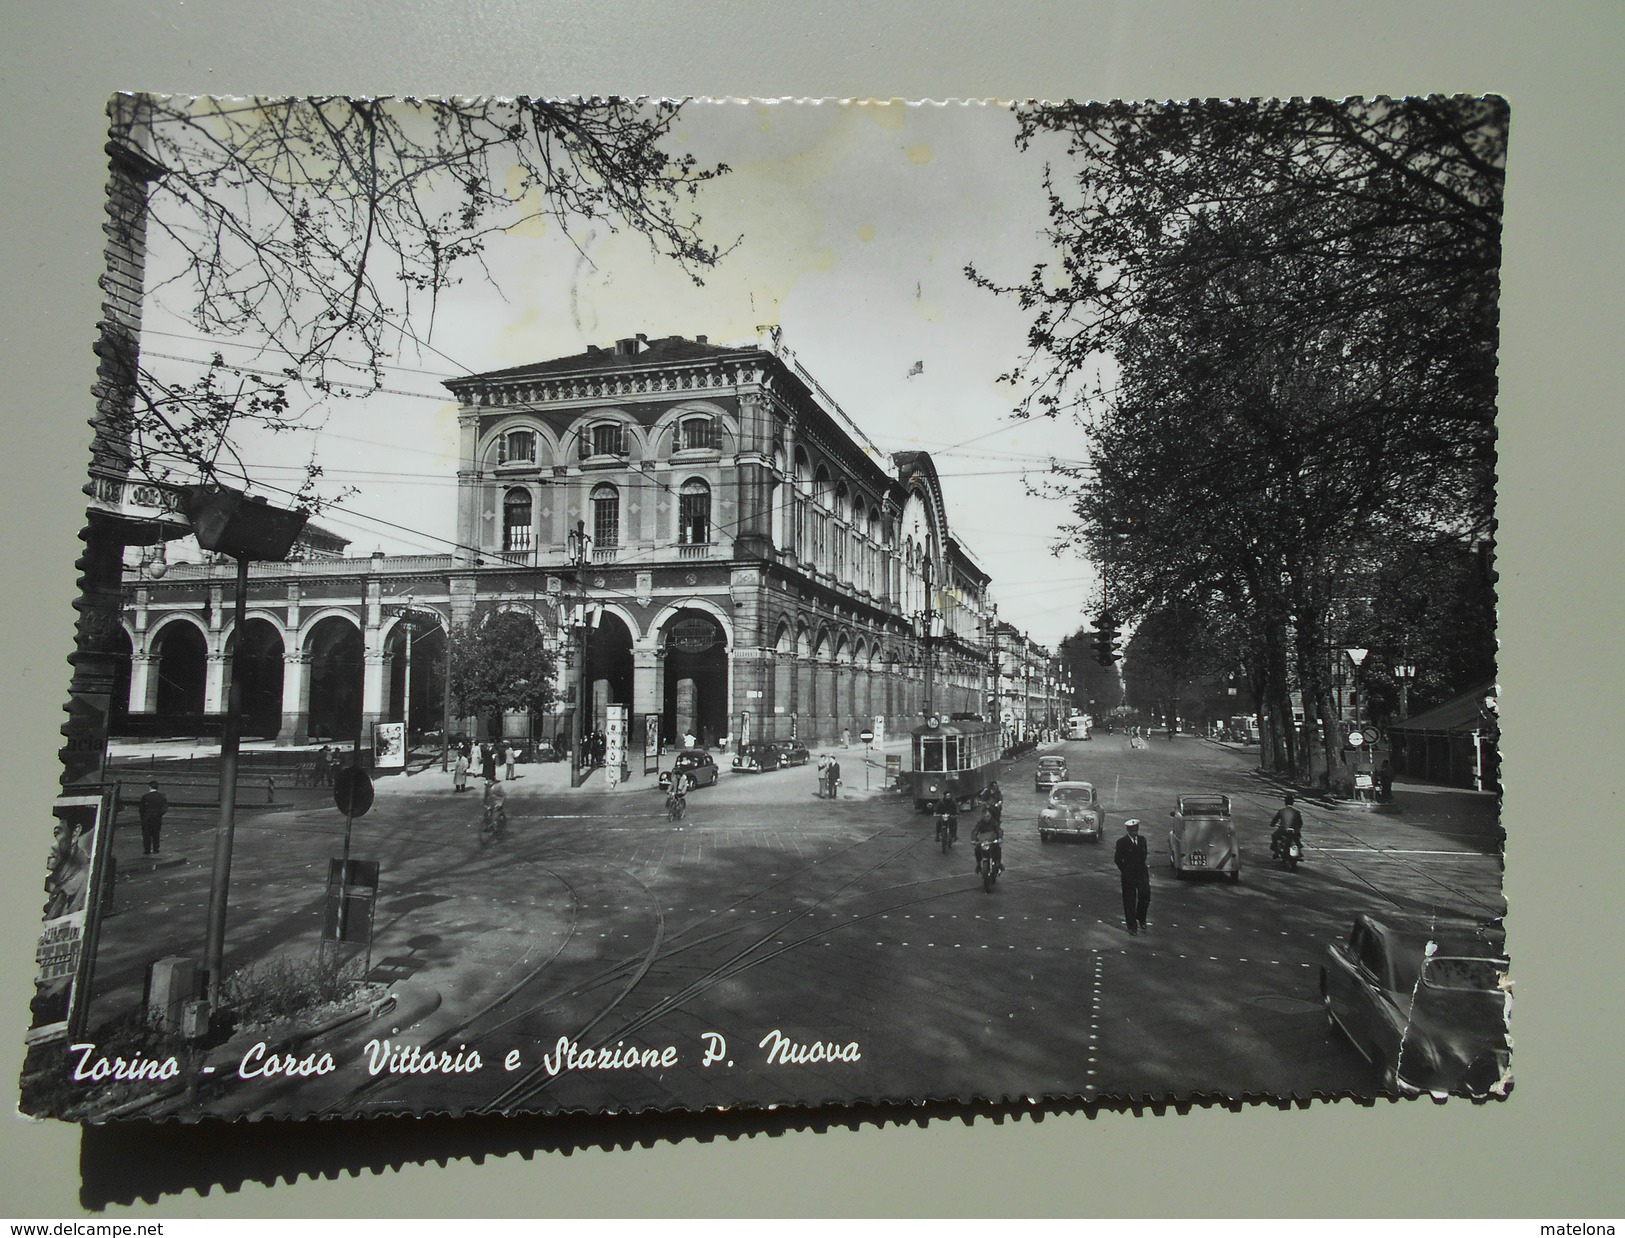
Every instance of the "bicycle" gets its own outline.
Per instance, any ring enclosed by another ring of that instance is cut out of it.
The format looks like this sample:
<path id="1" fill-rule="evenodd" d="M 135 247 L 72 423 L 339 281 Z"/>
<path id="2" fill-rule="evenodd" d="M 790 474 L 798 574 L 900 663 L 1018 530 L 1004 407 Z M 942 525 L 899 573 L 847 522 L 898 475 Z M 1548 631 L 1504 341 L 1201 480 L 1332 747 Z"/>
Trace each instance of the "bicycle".
<path id="1" fill-rule="evenodd" d="M 686 814 L 686 796 L 680 792 L 671 792 L 667 798 L 667 809 L 669 821 L 674 822 L 681 820 Z"/>
<path id="2" fill-rule="evenodd" d="M 487 807 L 483 813 L 480 831 L 480 844 L 484 846 L 505 836 L 507 823 L 505 810 L 501 806 L 493 808 Z"/>

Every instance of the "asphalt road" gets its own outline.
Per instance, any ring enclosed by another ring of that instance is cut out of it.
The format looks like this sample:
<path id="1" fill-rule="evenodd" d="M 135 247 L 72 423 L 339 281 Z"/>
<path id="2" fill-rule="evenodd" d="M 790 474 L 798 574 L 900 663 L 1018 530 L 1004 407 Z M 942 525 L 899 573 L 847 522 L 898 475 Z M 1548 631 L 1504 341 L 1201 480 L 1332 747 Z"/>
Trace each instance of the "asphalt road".
<path id="1" fill-rule="evenodd" d="M 368 1074 L 357 1040 L 328 1077 L 302 1083 L 286 1111 L 536 1110 L 844 1103 L 884 1099 L 1070 1097 L 1144 1100 L 1377 1093 L 1376 1072 L 1327 1028 L 1317 995 L 1319 958 L 1359 912 L 1490 916 L 1503 910 L 1494 799 L 1398 787 L 1399 812 L 1305 805 L 1307 861 L 1292 874 L 1268 862 L 1267 823 L 1280 798 L 1245 753 L 1184 737 L 1132 751 L 1120 736 L 1048 748 L 1069 757 L 1070 777 L 1094 781 L 1108 812 L 1105 844 L 1039 842 L 1031 756 L 1005 768 L 1006 874 L 988 895 L 974 874 L 967 832 L 948 856 L 932 843 L 930 819 L 892 797 L 862 795 L 862 764 L 843 760 L 850 797 L 819 801 L 811 769 L 734 776 L 692 794 L 688 820 L 671 826 L 656 791 L 564 792 L 510 783 L 508 838 L 483 849 L 477 839 L 478 794 L 455 795 L 425 775 L 411 792 L 387 794 L 354 828 L 351 853 L 383 865 L 372 961 L 378 975 L 438 1000 L 364 1036 L 483 1055 L 480 1071 L 429 1076 Z M 327 861 L 342 845 L 343 820 L 314 794 L 305 803 L 247 815 L 239 829 L 230 926 L 231 963 L 315 947 Z M 121 914 L 108 920 L 97 986 L 105 1001 L 127 1000 L 151 957 L 192 949 L 207 893 L 209 823 L 180 815 L 165 838 L 174 867 L 135 871 L 120 887 Z M 1178 792 L 1230 793 L 1244 855 L 1241 882 L 1175 880 L 1167 868 L 1166 819 Z M 1126 934 L 1111 846 L 1127 816 L 1139 816 L 1153 852 L 1150 932 Z M 621 1055 L 606 1062 L 558 1060 L 560 1040 Z M 139 844 L 134 828 L 119 830 L 120 849 Z"/>

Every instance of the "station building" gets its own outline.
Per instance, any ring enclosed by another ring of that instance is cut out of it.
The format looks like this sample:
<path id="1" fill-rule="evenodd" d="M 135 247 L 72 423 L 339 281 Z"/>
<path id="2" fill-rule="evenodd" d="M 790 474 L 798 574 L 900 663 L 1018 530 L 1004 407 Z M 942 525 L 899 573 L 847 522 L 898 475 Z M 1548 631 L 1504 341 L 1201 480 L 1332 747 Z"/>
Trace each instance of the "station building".
<path id="1" fill-rule="evenodd" d="M 992 578 L 948 525 L 940 480 L 927 452 L 882 453 L 776 338 L 732 347 L 677 336 L 652 341 L 640 335 L 573 356 L 448 381 L 460 407 L 455 550 L 451 554 L 350 557 L 343 541 L 317 528 L 293 562 L 253 564 L 243 640 L 231 628 L 232 564 L 172 564 L 158 578 L 135 562 L 126 576 L 123 634 L 129 653 L 128 687 L 114 692 L 115 728 L 138 731 L 221 710 L 229 662 L 242 646 L 248 727 L 287 743 L 366 737 L 371 722 L 409 718 L 413 730 L 437 728 L 442 718 L 446 633 L 505 611 L 525 615 L 558 654 L 557 710 L 525 723 L 542 739 L 568 730 L 577 684 L 584 684 L 584 728 L 601 730 L 609 705 L 628 707 L 635 752 L 652 724 L 663 742 L 799 738 L 810 745 L 852 739 L 878 724 L 894 735 L 933 713 L 983 713 L 994 687 Z"/>

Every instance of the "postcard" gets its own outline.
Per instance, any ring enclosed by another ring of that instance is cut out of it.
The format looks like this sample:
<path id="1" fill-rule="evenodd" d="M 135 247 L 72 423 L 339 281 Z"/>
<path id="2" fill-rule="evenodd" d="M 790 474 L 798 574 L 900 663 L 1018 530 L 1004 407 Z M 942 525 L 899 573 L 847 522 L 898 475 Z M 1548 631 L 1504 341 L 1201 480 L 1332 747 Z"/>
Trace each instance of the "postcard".
<path id="1" fill-rule="evenodd" d="M 120 94 L 109 103 L 106 264 L 82 573 L 57 810 L 37 828 L 46 862 L 21 1109 L 71 1121 L 503 1113 L 623 1113 L 929 1102 L 1226 1103 L 1317 1098 L 1500 1099 L 1513 1086 L 1495 652 L 1496 352 L 1508 106 L 1497 97 L 1004 103 L 835 100 L 216 98 Z"/>

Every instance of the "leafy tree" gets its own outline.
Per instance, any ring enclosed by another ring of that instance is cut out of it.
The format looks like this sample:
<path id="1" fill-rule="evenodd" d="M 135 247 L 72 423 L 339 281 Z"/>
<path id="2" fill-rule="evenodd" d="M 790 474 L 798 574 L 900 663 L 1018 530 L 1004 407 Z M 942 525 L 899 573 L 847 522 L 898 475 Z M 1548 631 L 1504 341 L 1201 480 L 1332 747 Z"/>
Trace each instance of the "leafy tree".
<path id="1" fill-rule="evenodd" d="M 725 251 L 703 239 L 693 201 L 701 186 L 729 169 L 703 166 L 668 149 L 680 104 L 626 100 L 286 98 L 237 99 L 143 96 L 117 114 L 162 169 L 149 194 L 150 287 L 205 336 L 246 339 L 261 349 L 253 366 L 230 368 L 217 356 L 207 376 L 179 384 L 141 366 L 128 438 L 133 460 L 150 475 L 207 469 L 232 452 L 232 434 L 251 421 L 276 429 L 298 424 L 285 393 L 291 383 L 306 383 L 320 398 L 370 393 L 383 385 L 383 363 L 407 343 L 430 338 L 439 296 L 472 269 L 491 279 L 483 254 L 491 237 L 535 221 L 549 221 L 567 234 L 585 223 L 631 228 L 698 281 Z"/>
<path id="2" fill-rule="evenodd" d="M 499 612 L 480 625 L 453 630 L 450 659 L 452 705 L 457 716 L 490 718 L 500 724 L 500 715 L 511 710 L 544 711 L 555 701 L 554 681 L 558 662 L 532 618 L 517 612 Z"/>
<path id="3" fill-rule="evenodd" d="M 1332 717 L 1329 650 L 1347 641 L 1348 599 L 1377 596 L 1377 571 L 1399 547 L 1458 545 L 1493 529 L 1495 322 L 1506 107 L 1497 99 L 1434 99 L 1045 106 L 1020 111 L 1019 146 L 1059 145 L 1069 162 L 1046 173 L 1056 270 L 1043 263 L 1013 286 L 970 275 L 1031 311 L 1030 352 L 1006 377 L 1027 387 L 1020 415 L 1076 415 L 1094 439 L 1088 466 L 1057 470 L 1074 485 L 1076 521 L 1067 536 L 1100 564 L 1118 609 L 1146 617 L 1183 604 L 1227 615 L 1231 643 L 1264 712 L 1285 742 L 1272 759 L 1303 768 L 1290 736 L 1290 691 L 1300 689 L 1309 723 Z M 1339 757 L 1330 726 L 1320 729 L 1328 771 Z"/>

